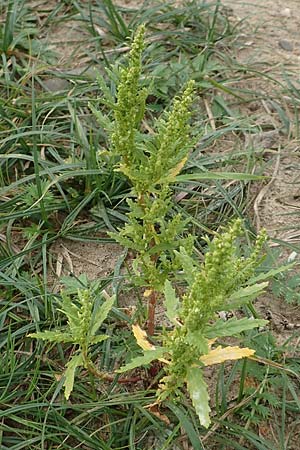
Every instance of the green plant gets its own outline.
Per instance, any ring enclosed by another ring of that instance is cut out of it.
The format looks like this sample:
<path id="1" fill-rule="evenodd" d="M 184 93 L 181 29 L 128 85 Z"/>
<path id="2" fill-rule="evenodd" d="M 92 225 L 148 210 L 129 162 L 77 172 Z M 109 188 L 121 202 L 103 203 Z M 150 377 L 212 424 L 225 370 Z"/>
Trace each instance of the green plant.
<path id="1" fill-rule="evenodd" d="M 299 272 L 294 274 L 279 274 L 272 282 L 272 291 L 274 295 L 278 298 L 283 298 L 287 303 L 292 304 L 300 304 L 300 276 Z"/>
<path id="2" fill-rule="evenodd" d="M 75 372 L 77 368 L 82 366 L 95 375 L 95 374 L 101 378 L 102 374 L 98 372 L 91 361 L 89 353 L 92 345 L 98 344 L 109 337 L 106 335 L 98 335 L 97 333 L 100 327 L 107 317 L 112 307 L 115 300 L 115 296 L 107 297 L 103 304 L 96 308 L 94 298 L 91 292 L 86 289 L 82 290 L 78 289 L 76 299 L 62 293 L 61 309 L 59 310 L 67 317 L 68 323 L 68 327 L 66 331 L 46 331 L 29 334 L 29 337 L 44 340 L 55 343 L 71 343 L 78 347 L 66 366 L 64 386 L 66 399 L 68 399 L 73 388 Z"/>
<path id="3" fill-rule="evenodd" d="M 142 122 L 145 111 L 145 104 L 148 93 L 147 89 L 140 85 L 142 52 L 144 47 L 144 27 L 140 27 L 135 36 L 128 59 L 128 66 L 120 69 L 117 100 L 112 106 L 114 110 L 114 121 L 111 127 L 111 146 L 112 154 L 118 160 L 117 170 L 127 176 L 132 186 L 131 198 L 127 200 L 129 206 L 128 223 L 117 233 L 109 233 L 119 243 L 136 251 L 136 256 L 133 266 L 138 284 L 147 288 L 146 296 L 149 296 L 148 329 L 150 334 L 154 334 L 154 313 L 157 294 L 163 290 L 164 283 L 169 273 L 174 272 L 174 250 L 183 245 L 190 252 L 193 245 L 193 237 L 180 238 L 186 227 L 186 222 L 180 214 L 172 215 L 171 191 L 170 186 L 185 163 L 193 141 L 190 137 L 188 121 L 190 115 L 189 108 L 192 102 L 193 82 L 189 82 L 181 97 L 175 100 L 172 110 L 155 122 L 156 134 L 150 135 L 142 131 Z"/>
<path id="4" fill-rule="evenodd" d="M 203 378 L 202 368 L 206 366 L 253 355 L 255 351 L 248 348 L 228 347 L 223 345 L 211 350 L 212 345 L 219 338 L 237 335 L 246 330 L 265 325 L 267 321 L 253 318 L 231 319 L 225 322 L 221 319 L 216 320 L 217 312 L 223 310 L 234 310 L 248 304 L 266 288 L 267 282 L 256 282 L 254 276 L 255 268 L 260 264 L 262 247 L 266 239 L 264 231 L 259 235 L 251 255 L 247 257 L 236 257 L 236 240 L 242 233 L 241 220 L 236 220 L 223 232 L 217 235 L 212 242 L 208 241 L 208 248 L 203 265 L 198 265 L 182 246 L 176 255 L 183 267 L 183 276 L 188 285 L 186 292 L 179 300 L 170 282 L 166 279 L 164 292 L 166 313 L 167 317 L 173 324 L 173 329 L 165 331 L 161 337 L 163 346 L 155 347 L 147 341 L 146 334 L 138 326 L 134 326 L 133 330 L 138 343 L 144 350 L 144 355 L 138 357 L 119 370 L 120 373 L 141 365 L 149 364 L 154 360 L 158 359 L 165 363 L 166 376 L 162 378 L 160 387 L 158 391 L 158 402 L 178 396 L 182 388 L 186 384 L 201 424 L 206 427 L 210 424 L 207 386 Z"/>
<path id="5" fill-rule="evenodd" d="M 38 189 L 36 184 L 32 183 L 28 183 L 24 189 L 24 192 L 22 196 L 22 200 L 21 200 L 25 207 L 30 208 L 31 208 L 39 202 L 40 196 Z M 43 199 L 46 205 L 49 205 L 49 207 L 53 207 L 53 203 L 55 198 L 53 194 L 50 190 L 45 190 L 48 188 L 47 183 L 46 181 L 42 180 L 41 181 L 41 188 L 42 192 L 46 191 L 45 195 L 44 195 Z"/>
<path id="6" fill-rule="evenodd" d="M 182 246 L 188 255 L 192 254 L 195 237 L 188 233 L 188 220 L 183 217 L 181 213 L 175 213 L 172 200 L 172 185 L 181 178 L 178 175 L 187 161 L 189 153 L 196 140 L 191 137 L 191 128 L 189 122 L 191 115 L 190 109 L 194 97 L 195 85 L 194 81 L 189 81 L 180 97 L 175 98 L 172 109 L 163 113 L 154 123 L 151 132 L 144 130 L 143 121 L 146 115 L 146 102 L 149 92 L 141 80 L 145 26 L 140 26 L 134 37 L 126 66 L 110 73 L 111 77 L 116 80 L 117 88 L 116 99 L 111 93 L 103 79 L 99 76 L 99 82 L 104 98 L 103 103 L 113 110 L 113 120 L 100 114 L 95 108 L 91 107 L 99 122 L 107 129 L 110 136 L 110 151 L 103 152 L 115 161 L 115 170 L 125 175 L 131 184 L 131 191 L 127 201 L 129 208 L 128 221 L 120 231 L 109 233 L 117 242 L 135 251 L 135 259 L 133 263 L 134 279 L 136 285 L 145 288 L 144 296 L 148 298 L 148 333 L 153 336 L 155 328 L 155 306 L 159 295 L 163 292 L 165 281 L 175 276 L 181 268 L 181 261 L 175 254 Z M 196 179 L 221 178 L 224 174 L 196 174 Z M 187 179 L 193 179 L 191 175 L 186 175 Z"/>

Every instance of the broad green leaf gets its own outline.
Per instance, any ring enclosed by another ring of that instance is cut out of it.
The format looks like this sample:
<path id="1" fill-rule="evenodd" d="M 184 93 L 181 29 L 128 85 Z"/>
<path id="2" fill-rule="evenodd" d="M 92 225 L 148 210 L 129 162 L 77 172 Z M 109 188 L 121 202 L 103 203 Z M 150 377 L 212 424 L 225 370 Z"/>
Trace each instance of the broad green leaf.
<path id="1" fill-rule="evenodd" d="M 255 353 L 255 350 L 247 348 L 240 348 L 236 346 L 232 347 L 228 346 L 229 347 L 224 347 L 218 346 L 216 349 L 212 350 L 206 355 L 200 356 L 200 361 L 206 366 L 217 364 L 224 362 L 228 360 L 235 360 L 251 356 Z"/>
<path id="2" fill-rule="evenodd" d="M 65 391 L 65 398 L 68 400 L 71 393 L 73 389 L 74 383 L 75 372 L 76 368 L 82 366 L 83 364 L 83 359 L 82 354 L 78 354 L 73 356 L 66 366 L 67 367 L 64 375 L 65 377 L 64 385 Z"/>
<path id="3" fill-rule="evenodd" d="M 33 333 L 29 334 L 28 337 L 33 338 L 40 339 L 51 342 L 55 342 L 59 343 L 64 342 L 73 342 L 73 338 L 71 334 L 58 331 L 43 331 L 45 332 L 41 332 Z"/>
<path id="4" fill-rule="evenodd" d="M 166 312 L 166 315 L 170 321 L 174 322 L 177 317 L 177 313 L 179 304 L 179 300 L 176 296 L 176 294 L 175 290 L 172 286 L 170 281 L 166 280 L 164 288 L 164 295 L 165 297 L 164 304 Z"/>
<path id="5" fill-rule="evenodd" d="M 90 342 L 92 344 L 100 343 L 101 342 L 107 339 L 108 339 L 109 336 L 105 335 L 97 335 L 99 336 L 95 336 L 91 337 Z"/>
<path id="6" fill-rule="evenodd" d="M 157 348 L 154 350 L 150 350 L 145 352 L 144 355 L 136 357 L 129 363 L 117 370 L 117 373 L 123 373 L 130 370 L 134 369 L 138 367 L 147 365 L 153 361 L 161 358 L 165 352 L 165 348 Z"/>
<path id="7" fill-rule="evenodd" d="M 193 346 L 194 346 L 200 351 L 205 354 L 208 352 L 209 348 L 207 339 L 203 336 L 203 332 L 198 330 L 193 332 L 189 331 L 188 331 L 185 339 L 187 343 Z"/>
<path id="8" fill-rule="evenodd" d="M 98 123 L 105 131 L 109 130 L 110 131 L 112 127 L 112 123 L 109 118 L 109 117 L 105 115 L 99 110 L 97 110 L 89 101 L 88 105 L 96 119 Z"/>
<path id="9" fill-rule="evenodd" d="M 116 296 L 114 294 L 113 296 L 106 300 L 104 302 L 100 307 L 96 313 L 94 313 L 94 316 L 91 321 L 91 325 L 89 333 L 93 337 L 98 330 L 107 317 L 115 301 Z"/>
<path id="10" fill-rule="evenodd" d="M 155 350 L 155 346 L 151 344 L 148 340 L 146 332 L 139 327 L 139 325 L 132 325 L 132 330 L 137 342 L 137 343 L 144 351 Z"/>
<path id="11" fill-rule="evenodd" d="M 201 369 L 197 367 L 190 367 L 187 372 L 186 382 L 188 391 L 190 396 L 192 400 L 193 405 L 199 418 L 200 424 L 206 428 L 210 425 L 210 419 L 209 414 L 211 410 L 209 404 L 209 397 L 206 383 L 204 381 Z"/>
<path id="12" fill-rule="evenodd" d="M 227 321 L 219 320 L 212 325 L 206 327 L 205 332 L 205 337 L 209 339 L 225 336 L 232 336 L 238 334 L 243 331 L 253 329 L 253 328 L 265 326 L 268 322 L 267 320 L 259 319 L 252 319 L 246 318 L 240 319 L 232 318 Z"/>
<path id="13" fill-rule="evenodd" d="M 171 245 L 171 243 L 167 243 L 155 245 L 149 249 L 148 253 L 149 255 L 161 253 L 166 251 L 170 251 L 175 248 L 176 243 L 174 241 Z"/>

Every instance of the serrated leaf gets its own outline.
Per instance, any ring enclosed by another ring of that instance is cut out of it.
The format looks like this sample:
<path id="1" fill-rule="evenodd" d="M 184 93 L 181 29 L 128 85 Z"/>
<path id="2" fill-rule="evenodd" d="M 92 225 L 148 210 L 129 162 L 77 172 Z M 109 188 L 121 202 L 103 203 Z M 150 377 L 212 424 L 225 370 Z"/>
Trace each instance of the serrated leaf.
<path id="1" fill-rule="evenodd" d="M 109 88 L 108 87 L 106 82 L 103 76 L 99 73 L 97 73 L 96 78 L 96 79 L 101 90 L 104 98 L 105 100 L 105 104 L 107 104 L 111 106 L 113 106 L 115 102 L 114 98 Z M 100 99 L 101 102 L 103 102 L 103 99 Z"/>
<path id="2" fill-rule="evenodd" d="M 190 286 L 194 283 L 195 279 L 195 274 L 199 270 L 195 267 L 195 263 L 193 259 L 190 255 L 187 254 L 186 250 L 182 247 L 180 247 L 180 251 L 175 251 L 176 255 L 176 256 L 179 260 L 182 266 L 185 275 L 185 279 L 189 285 Z"/>
<path id="3" fill-rule="evenodd" d="M 145 352 L 144 355 L 136 357 L 129 363 L 117 370 L 117 373 L 123 373 L 130 370 L 134 369 L 138 367 L 144 366 L 149 364 L 153 361 L 161 358 L 163 355 L 165 351 L 163 348 L 157 348 L 154 350 L 150 350 Z"/>
<path id="4" fill-rule="evenodd" d="M 99 336 L 95 336 L 91 337 L 90 342 L 92 344 L 100 343 L 101 342 L 107 339 L 108 339 L 109 336 L 105 335 L 97 335 Z"/>
<path id="5" fill-rule="evenodd" d="M 151 344 L 148 340 L 147 335 L 147 333 L 138 326 L 140 325 L 132 325 L 132 330 L 135 337 L 138 345 L 144 350 L 146 351 L 151 350 L 155 350 L 155 346 Z"/>
<path id="6" fill-rule="evenodd" d="M 75 372 L 76 368 L 82 366 L 83 364 L 83 359 L 82 354 L 78 354 L 73 356 L 66 366 L 67 367 L 64 375 L 65 377 L 64 385 L 65 391 L 65 398 L 68 400 L 71 393 L 73 389 L 74 383 Z"/>
<path id="7" fill-rule="evenodd" d="M 204 380 L 201 369 L 197 367 L 190 367 L 187 371 L 186 384 L 187 382 L 187 388 L 196 412 L 199 418 L 200 424 L 206 428 L 210 425 L 210 419 L 209 414 L 211 410 L 209 404 L 209 397 L 207 387 L 207 385 Z"/>
<path id="8" fill-rule="evenodd" d="M 249 280 L 249 283 L 254 284 L 252 283 L 257 283 L 258 281 L 262 281 L 266 279 L 272 278 L 277 275 L 284 272 L 289 270 L 295 266 L 296 262 L 294 262 L 289 264 L 288 264 L 275 269 L 273 269 L 265 273 L 260 274 L 257 276 Z"/>
<path id="9" fill-rule="evenodd" d="M 242 332 L 246 330 L 249 330 L 257 327 L 261 327 L 265 326 L 268 322 L 267 320 L 259 319 L 252 319 L 246 318 L 240 319 L 232 318 L 227 321 L 219 320 L 211 326 L 207 326 L 205 330 L 205 335 L 208 339 L 225 336 L 233 336 Z"/>
<path id="10" fill-rule="evenodd" d="M 196 347 L 201 353 L 207 353 L 209 349 L 209 343 L 207 339 L 203 336 L 203 332 L 198 330 L 193 332 L 189 331 L 188 331 L 186 336 L 185 341 L 189 344 Z"/>
<path id="11" fill-rule="evenodd" d="M 97 312 L 93 314 L 93 318 L 91 320 L 91 325 L 89 333 L 90 336 L 94 336 L 98 330 L 107 317 L 115 301 L 116 296 L 114 294 L 113 296 L 106 300 L 104 302 L 100 307 Z"/>
<path id="12" fill-rule="evenodd" d="M 237 291 L 232 294 L 228 300 L 229 305 L 235 304 L 233 305 L 237 306 L 246 302 L 253 300 L 265 290 L 269 283 L 268 282 L 264 282 L 262 283 L 257 283 L 253 285 L 241 288 Z M 234 309 L 236 308 L 231 308 Z"/>
<path id="13" fill-rule="evenodd" d="M 166 280 L 164 287 L 164 295 L 165 297 L 164 304 L 166 312 L 166 315 L 170 321 L 174 322 L 177 317 L 177 313 L 179 304 L 179 300 L 176 296 L 176 293 L 169 280 Z"/>
<path id="14" fill-rule="evenodd" d="M 63 292 L 61 293 L 62 297 L 61 308 L 58 308 L 58 310 L 67 316 L 71 329 L 74 325 L 76 327 L 78 323 L 78 315 L 79 309 L 69 296 Z"/>
<path id="15" fill-rule="evenodd" d="M 32 333 L 27 336 L 33 338 L 40 339 L 51 342 L 55 342 L 59 343 L 64 342 L 73 342 L 73 337 L 69 333 L 65 333 L 57 331 L 45 331 L 43 332 Z"/>
<path id="16" fill-rule="evenodd" d="M 224 348 L 220 346 L 213 350 L 212 350 L 206 355 L 201 356 L 200 361 L 206 366 L 217 364 L 224 362 L 228 360 L 235 360 L 251 356 L 255 353 L 255 350 L 247 348 L 240 348 L 236 346 L 232 347 L 229 346 Z"/>
<path id="17" fill-rule="evenodd" d="M 88 105 L 96 119 L 98 123 L 104 130 L 108 130 L 110 131 L 112 127 L 112 123 L 109 118 L 108 116 L 104 115 L 101 111 L 97 109 L 89 102 Z"/>
<path id="18" fill-rule="evenodd" d="M 78 292 L 78 289 L 86 288 L 87 287 L 89 282 L 88 278 L 86 274 L 80 274 L 79 276 L 75 278 L 74 276 L 64 276 L 60 278 L 61 283 L 65 286 L 64 293 L 67 294 L 73 294 Z"/>

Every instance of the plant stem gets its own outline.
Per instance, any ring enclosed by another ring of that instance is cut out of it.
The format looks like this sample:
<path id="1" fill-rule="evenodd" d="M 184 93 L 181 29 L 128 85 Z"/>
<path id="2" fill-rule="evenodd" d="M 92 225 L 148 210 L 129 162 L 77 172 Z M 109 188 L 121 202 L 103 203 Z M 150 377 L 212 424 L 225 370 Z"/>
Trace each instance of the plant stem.
<path id="1" fill-rule="evenodd" d="M 147 329 L 150 336 L 154 335 L 155 325 L 155 313 L 157 298 L 157 293 L 156 291 L 152 291 L 149 298 L 148 307 L 148 327 Z"/>
<path id="2" fill-rule="evenodd" d="M 87 371 L 90 373 L 97 378 L 98 378 L 104 381 L 112 382 L 116 379 L 116 375 L 103 372 L 99 371 L 89 359 L 86 354 L 84 354 L 84 358 Z M 139 376 L 134 376 L 136 377 L 124 377 L 117 379 L 117 382 L 121 384 L 134 383 L 135 383 L 142 380 L 143 379 Z"/>

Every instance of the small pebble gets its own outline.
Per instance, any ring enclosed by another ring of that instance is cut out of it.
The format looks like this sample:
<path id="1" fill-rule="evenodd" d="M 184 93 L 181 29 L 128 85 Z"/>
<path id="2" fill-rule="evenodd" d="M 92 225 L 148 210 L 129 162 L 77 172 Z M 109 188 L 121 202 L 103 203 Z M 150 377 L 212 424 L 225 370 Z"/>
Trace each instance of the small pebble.
<path id="1" fill-rule="evenodd" d="M 294 251 L 289 255 L 288 259 L 288 263 L 290 263 L 294 261 L 298 255 L 298 253 Z"/>
<path id="2" fill-rule="evenodd" d="M 281 11 L 281 15 L 284 17 L 291 17 L 291 12 L 290 8 L 286 8 Z"/>
<path id="3" fill-rule="evenodd" d="M 70 83 L 65 79 L 61 78 L 49 78 L 45 80 L 44 81 L 44 86 L 51 92 L 57 92 L 65 90 L 69 88 L 70 87 Z"/>
<path id="4" fill-rule="evenodd" d="M 279 47 L 286 51 L 293 51 L 293 45 L 290 41 L 286 40 L 280 40 L 278 43 Z"/>

